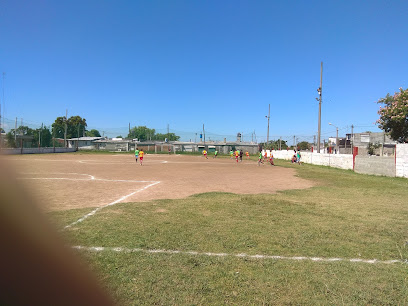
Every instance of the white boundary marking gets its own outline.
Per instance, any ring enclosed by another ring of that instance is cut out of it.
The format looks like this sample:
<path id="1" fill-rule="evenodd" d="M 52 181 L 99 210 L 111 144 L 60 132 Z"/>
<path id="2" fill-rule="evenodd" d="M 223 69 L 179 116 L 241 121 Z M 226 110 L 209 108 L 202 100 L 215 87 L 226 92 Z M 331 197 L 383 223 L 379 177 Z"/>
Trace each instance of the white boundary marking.
<path id="1" fill-rule="evenodd" d="M 64 227 L 64 229 L 66 229 L 72 227 L 72 226 L 84 221 L 86 219 L 91 216 L 92 216 L 98 211 L 109 206 L 115 205 L 116 204 L 135 194 L 144 190 L 155 185 L 160 183 L 160 181 L 156 181 L 148 185 L 138 189 L 137 190 L 114 201 L 101 207 L 99 207 L 95 209 L 89 213 L 85 215 L 76 221 Z"/>
<path id="2" fill-rule="evenodd" d="M 99 252 L 108 251 L 112 251 L 120 253 L 125 253 L 140 252 L 154 254 L 177 254 L 201 256 L 220 257 L 230 257 L 245 258 L 258 259 L 285 260 L 302 261 L 325 262 L 345 262 L 356 263 L 379 264 L 385 264 L 402 263 L 407 264 L 408 262 L 407 260 L 381 260 L 375 259 L 345 258 L 333 258 L 317 257 L 295 256 L 263 255 L 251 255 L 243 253 L 239 254 L 217 253 L 208 252 L 186 251 L 175 250 L 155 249 L 128 248 L 118 247 L 95 247 L 77 246 L 73 246 L 72 248 L 80 250 Z"/>
<path id="3" fill-rule="evenodd" d="M 45 177 L 31 178 L 18 178 L 16 179 L 23 180 L 62 180 L 81 181 L 100 181 L 119 182 L 140 183 L 153 183 L 158 181 L 151 181 L 131 180 L 123 180 L 117 179 L 119 180 L 111 179 L 98 179 L 91 176 L 91 178 L 90 179 L 72 178 L 49 178 Z"/>
<path id="4" fill-rule="evenodd" d="M 62 162 L 74 162 L 82 164 L 97 165 L 103 164 L 103 165 L 132 164 L 137 164 L 133 161 L 129 161 L 127 157 L 125 161 L 105 162 L 98 160 L 91 160 L 93 159 L 85 160 L 67 160 L 45 159 L 25 159 L 11 159 L 17 161 L 39 161 Z M 157 160 L 144 160 L 144 164 L 198 164 L 221 165 L 226 165 L 237 164 L 235 159 L 230 162 L 222 162 L 212 163 L 208 160 L 209 161 L 179 161 Z M 252 163 L 243 162 L 238 163 L 244 165 L 257 165 L 256 161 Z M 163 155 L 149 155 L 149 158 L 153 157 L 156 158 L 163 158 Z M 111 156 L 123 156 L 121 155 L 108 155 Z M 201 155 L 196 157 L 201 158 Z M 175 156 L 180 156 L 179 154 Z M 134 156 L 132 158 L 134 161 Z M 130 156 L 125 156 L 128 157 Z"/>
<path id="5" fill-rule="evenodd" d="M 81 160 L 75 161 L 82 164 L 97 165 L 101 165 L 99 164 L 106 165 L 124 165 L 135 164 L 136 166 L 137 162 L 136 164 L 133 157 L 133 161 L 125 161 L 123 162 L 119 161 L 111 162 L 107 162 L 92 160 Z M 144 160 L 144 164 L 158 164 L 168 162 L 164 160 L 147 160 L 149 161 Z"/>
<path id="6" fill-rule="evenodd" d="M 63 228 L 64 230 L 71 227 L 76 224 L 80 223 L 89 217 L 94 215 L 98 211 L 102 209 L 116 204 L 122 201 L 135 194 L 155 185 L 160 183 L 160 181 L 151 181 L 129 180 L 125 180 L 103 179 L 98 179 L 93 176 L 88 174 L 72 173 L 46 173 L 48 174 L 77 175 L 88 176 L 89 178 L 82 179 L 78 178 L 51 178 L 47 177 L 29 178 L 18 178 L 16 179 L 27 180 L 60 180 L 83 181 L 103 181 L 116 182 L 139 183 L 151 183 L 148 185 L 143 187 L 136 190 L 131 193 L 124 196 L 110 203 L 103 206 L 97 208 L 82 217 L 76 221 L 68 225 Z M 38 174 L 36 173 L 20 173 L 27 175 Z"/>

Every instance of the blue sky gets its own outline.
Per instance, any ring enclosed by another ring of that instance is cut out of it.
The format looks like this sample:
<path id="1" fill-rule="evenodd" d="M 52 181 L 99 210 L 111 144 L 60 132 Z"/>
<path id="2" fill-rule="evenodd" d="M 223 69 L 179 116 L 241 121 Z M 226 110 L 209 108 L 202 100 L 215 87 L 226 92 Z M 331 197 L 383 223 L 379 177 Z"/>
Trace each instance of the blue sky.
<path id="1" fill-rule="evenodd" d="M 350 131 L 352 123 L 356 126 L 355 131 L 378 130 L 373 123 L 378 118 L 376 101 L 387 94 L 408 87 L 408 24 L 407 19 L 408 1 L 180 1 L 13 1 L 3 0 L 0 5 L 0 72 L 5 72 L 3 114 L 11 125 L 15 117 L 23 118 L 24 124 L 51 124 L 58 115 L 79 115 L 87 119 L 89 129 L 96 128 L 108 135 L 125 134 L 128 126 L 143 125 L 165 132 L 168 123 L 171 131 L 181 134 L 184 139 L 191 138 L 205 125 L 208 135 L 233 137 L 238 132 L 242 132 L 247 141 L 254 130 L 258 140 L 266 139 L 268 103 L 271 104 L 270 138 L 284 137 L 311 140 L 317 132 L 318 104 L 316 100 L 320 79 L 320 64 L 323 60 L 322 139 L 336 134 L 329 121 L 340 128 L 340 136 Z"/>

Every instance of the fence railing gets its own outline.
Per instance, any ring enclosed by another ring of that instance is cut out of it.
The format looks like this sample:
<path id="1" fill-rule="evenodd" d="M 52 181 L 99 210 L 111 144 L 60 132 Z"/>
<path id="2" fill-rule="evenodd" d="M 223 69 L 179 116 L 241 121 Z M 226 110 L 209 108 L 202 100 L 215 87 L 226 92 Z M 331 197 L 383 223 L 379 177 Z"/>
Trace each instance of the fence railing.
<path id="1" fill-rule="evenodd" d="M 0 154 L 8 155 L 25 154 L 36 154 L 57 153 L 62 153 L 75 152 L 76 148 L 53 147 L 52 147 L 42 147 L 38 148 L 1 148 L 0 150 Z"/>

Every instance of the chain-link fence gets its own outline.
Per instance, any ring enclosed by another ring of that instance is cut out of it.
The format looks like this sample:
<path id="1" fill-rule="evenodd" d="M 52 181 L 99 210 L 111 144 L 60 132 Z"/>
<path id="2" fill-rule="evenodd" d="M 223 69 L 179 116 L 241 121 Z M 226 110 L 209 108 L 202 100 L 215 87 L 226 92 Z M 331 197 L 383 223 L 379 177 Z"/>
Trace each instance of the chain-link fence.
<path id="1" fill-rule="evenodd" d="M 89 125 L 85 126 L 79 121 L 68 128 L 68 132 L 65 131 L 64 121 L 58 125 L 52 126 L 54 122 L 43 122 L 23 119 L 21 118 L 5 118 L 3 117 L 1 121 L 1 127 L 3 131 L 1 138 L 3 147 L 39 147 L 64 146 L 64 139 L 76 138 L 86 136 L 97 136 L 111 138 L 127 138 L 133 126 L 113 127 L 100 127 Z M 254 130 L 238 131 L 235 133 L 224 133 L 217 131 L 199 129 L 183 130 L 176 130 L 167 125 L 167 128 L 158 128 L 154 129 L 155 135 L 160 135 L 167 138 L 166 135 L 176 135 L 179 141 L 195 143 L 204 142 L 234 142 L 258 144 L 259 143 L 265 143 L 269 140 L 268 144 L 271 148 L 284 149 L 287 147 L 300 147 L 305 149 L 317 146 L 317 132 L 313 135 L 306 135 L 302 133 L 291 135 L 279 135 L 272 133 L 268 136 L 264 133 L 258 133 Z M 334 139 L 347 142 L 347 137 L 353 133 L 362 133 L 376 128 L 375 125 L 358 125 L 356 126 L 348 126 L 336 129 L 325 130 L 321 134 L 321 146 L 326 147 L 334 143 Z M 156 140 L 152 134 L 147 134 L 144 140 Z"/>

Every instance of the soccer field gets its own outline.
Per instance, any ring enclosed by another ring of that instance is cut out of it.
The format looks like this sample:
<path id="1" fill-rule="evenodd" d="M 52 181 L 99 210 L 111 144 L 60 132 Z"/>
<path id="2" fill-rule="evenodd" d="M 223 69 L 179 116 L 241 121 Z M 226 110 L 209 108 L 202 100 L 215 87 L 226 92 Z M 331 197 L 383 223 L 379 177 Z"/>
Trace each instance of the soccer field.
<path id="1" fill-rule="evenodd" d="M 15 166 L 21 181 L 30 188 L 41 201 L 42 207 L 63 232 L 67 240 L 89 264 L 118 302 L 126 304 L 400 304 L 408 303 L 407 276 L 408 206 L 407 179 L 366 176 L 343 170 L 307 165 L 295 165 L 279 160 L 275 168 L 267 164 L 259 166 L 252 159 L 237 163 L 229 158 L 205 159 L 199 156 L 147 155 L 143 166 L 136 164 L 132 155 L 79 154 L 8 156 Z"/>
<path id="2" fill-rule="evenodd" d="M 41 200 L 42 206 L 45 210 L 62 210 L 89 207 L 101 207 L 116 202 L 138 202 L 161 199 L 169 199 L 184 198 L 194 194 L 208 192 L 227 192 L 243 194 L 273 193 L 280 190 L 309 188 L 315 183 L 296 177 L 294 169 L 285 169 L 278 167 L 273 167 L 267 162 L 259 167 L 251 160 L 244 160 L 238 163 L 228 158 L 211 158 L 206 159 L 201 156 L 169 155 L 151 154 L 145 155 L 143 165 L 136 163 L 133 154 L 78 154 L 60 154 L 26 155 L 9 157 L 10 162 L 14 163 L 18 173 L 18 178 L 26 183 Z"/>

